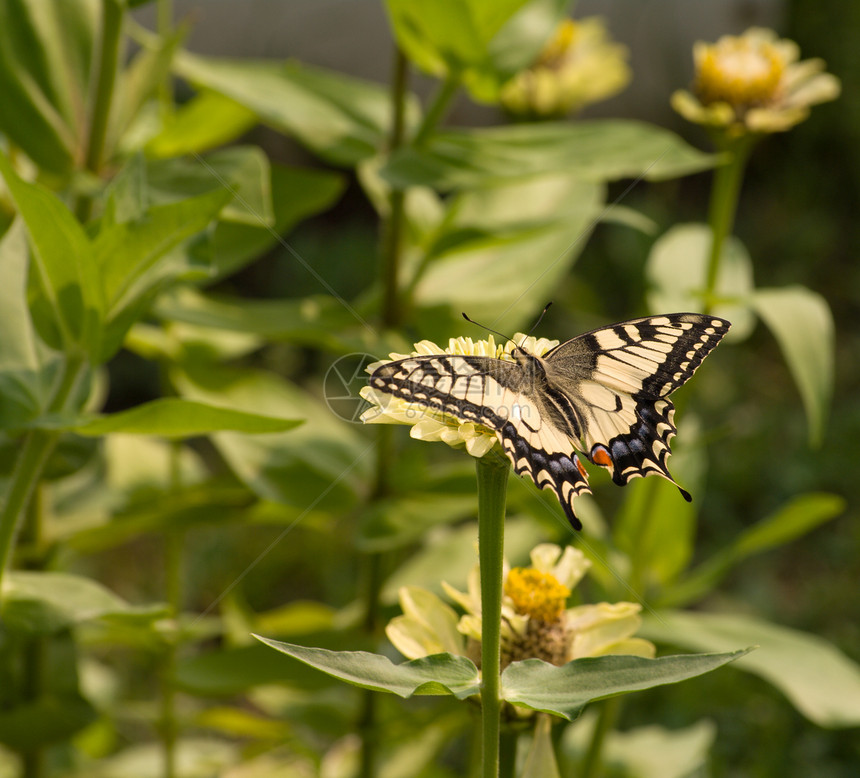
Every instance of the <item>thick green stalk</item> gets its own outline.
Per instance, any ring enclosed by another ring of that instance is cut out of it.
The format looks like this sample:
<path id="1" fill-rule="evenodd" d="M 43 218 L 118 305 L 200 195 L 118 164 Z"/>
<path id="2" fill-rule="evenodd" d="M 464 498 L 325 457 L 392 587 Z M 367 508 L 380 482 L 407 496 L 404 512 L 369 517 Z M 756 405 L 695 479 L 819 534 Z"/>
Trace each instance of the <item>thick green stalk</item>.
<path id="1" fill-rule="evenodd" d="M 156 6 L 157 20 L 157 31 L 160 38 L 165 39 L 173 32 L 173 0 L 157 0 Z M 174 104 L 172 85 L 172 77 L 171 73 L 166 73 L 158 87 L 159 110 L 162 122 L 166 122 L 172 113 Z"/>
<path id="2" fill-rule="evenodd" d="M 476 462 L 478 497 L 478 531 L 482 613 L 481 660 L 482 752 L 482 778 L 498 778 L 500 763 L 500 720 L 502 705 L 500 694 L 500 646 L 504 543 L 504 525 L 507 482 L 510 468 L 507 460 L 492 452 Z"/>
<path id="3" fill-rule="evenodd" d="M 724 150 L 729 156 L 729 161 L 716 169 L 709 208 L 709 223 L 712 233 L 712 240 L 708 263 L 705 286 L 704 313 L 710 313 L 714 306 L 721 259 L 726 238 L 732 233 L 745 166 L 754 141 L 753 136 L 746 136 L 732 142 L 724 143 Z"/>
<path id="4" fill-rule="evenodd" d="M 59 437 L 59 432 L 35 429 L 26 434 L 8 484 L 5 502 L 0 510 L 0 592 L 4 574 L 10 563 L 14 544 L 33 492 L 40 479 L 45 465 Z M 85 365 L 82 360 L 70 358 L 67 363 L 50 409 L 55 412 L 63 412 L 84 371 Z"/>

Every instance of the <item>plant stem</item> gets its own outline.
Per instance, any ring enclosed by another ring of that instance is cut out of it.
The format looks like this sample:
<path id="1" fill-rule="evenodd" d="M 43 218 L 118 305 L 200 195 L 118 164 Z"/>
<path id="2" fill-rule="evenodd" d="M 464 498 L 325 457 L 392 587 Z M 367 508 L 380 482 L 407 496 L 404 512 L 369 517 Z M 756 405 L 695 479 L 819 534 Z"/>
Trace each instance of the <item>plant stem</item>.
<path id="1" fill-rule="evenodd" d="M 7 489 L 6 498 L 0 511 L 0 592 L 2 592 L 2 580 L 10 562 L 16 538 L 34 490 L 40 479 L 45 465 L 59 437 L 59 432 L 36 429 L 25 434 Z M 52 411 L 62 412 L 73 393 L 84 371 L 84 361 L 69 357 L 66 363 L 62 377 L 50 407 Z"/>
<path id="2" fill-rule="evenodd" d="M 392 188 L 389 195 L 389 214 L 382 226 L 383 241 L 382 252 L 382 275 L 383 292 L 382 315 L 383 325 L 387 328 L 395 327 L 399 323 L 402 310 L 398 299 L 399 276 L 403 227 L 405 219 L 405 192 L 401 189 Z M 401 147 L 404 141 L 405 127 L 405 113 L 409 71 L 408 60 L 398 47 L 395 51 L 395 59 L 391 93 L 392 109 L 392 125 L 388 142 L 389 153 Z"/>
<path id="3" fill-rule="evenodd" d="M 599 775 L 602 762 L 602 752 L 607 734 L 613 727 L 619 716 L 621 697 L 614 697 L 603 701 L 587 752 L 584 758 L 581 774 L 581 778 L 594 778 Z"/>
<path id="4" fill-rule="evenodd" d="M 460 87 L 461 81 L 460 76 L 451 74 L 440 85 L 438 89 L 426 111 L 424 118 L 417 131 L 413 140 L 413 146 L 419 148 L 424 145 L 447 112 L 451 102 Z"/>
<path id="5" fill-rule="evenodd" d="M 745 136 L 737 140 L 724 142 L 724 150 L 730 157 L 728 163 L 716 168 L 709 209 L 709 223 L 712 233 L 712 240 L 705 285 L 704 312 L 709 314 L 713 308 L 723 248 L 726 238 L 732 233 L 745 166 L 754 141 L 754 136 Z"/>
<path id="6" fill-rule="evenodd" d="M 506 460 L 492 452 L 476 462 L 478 501 L 478 532 L 482 611 L 481 656 L 482 752 L 482 778 L 498 778 L 500 763 L 500 718 L 502 706 L 500 695 L 500 646 L 506 488 L 510 467 Z"/>
<path id="7" fill-rule="evenodd" d="M 101 0 L 102 20 L 99 51 L 96 66 L 96 89 L 91 110 L 84 164 L 86 169 L 98 175 L 101 169 L 108 130 L 119 59 L 119 54 L 125 4 L 117 0 Z M 82 222 L 89 221 L 92 205 L 92 198 L 83 194 L 78 198 L 75 209 L 76 217 Z"/>

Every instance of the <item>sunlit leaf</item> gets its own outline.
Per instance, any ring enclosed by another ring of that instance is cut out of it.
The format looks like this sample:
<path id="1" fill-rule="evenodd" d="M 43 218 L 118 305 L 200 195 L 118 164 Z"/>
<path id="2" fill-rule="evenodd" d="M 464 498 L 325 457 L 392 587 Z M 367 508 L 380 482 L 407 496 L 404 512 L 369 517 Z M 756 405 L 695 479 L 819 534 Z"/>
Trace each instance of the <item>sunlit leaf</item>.
<path id="1" fill-rule="evenodd" d="M 207 58 L 181 52 L 174 63 L 178 74 L 195 84 L 227 96 L 255 113 L 262 122 L 291 135 L 323 158 L 335 164 L 353 166 L 382 148 L 391 124 L 391 102 L 387 89 L 379 85 L 292 62 L 284 64 L 268 62 L 236 61 Z M 409 97 L 407 115 L 408 122 L 414 123 L 417 117 L 417 102 Z"/>
<path id="2" fill-rule="evenodd" d="M 502 673 L 502 697 L 509 702 L 564 717 L 571 720 L 577 717 L 585 705 L 591 701 L 687 680 L 716 669 L 743 656 L 748 650 L 736 650 L 732 652 L 667 656 L 654 659 L 631 656 L 615 655 L 577 659 L 559 667 L 537 659 L 530 659 L 510 664 Z"/>
<path id="3" fill-rule="evenodd" d="M 655 242 L 647 260 L 646 274 L 650 287 L 647 298 L 651 313 L 661 313 L 669 311 L 702 311 L 706 307 L 705 292 L 709 256 L 712 240 L 712 231 L 707 224 L 681 224 L 671 228 Z M 756 321 L 749 299 L 754 287 L 752 262 L 744 245 L 735 237 L 729 236 L 724 244 L 714 291 L 715 300 L 711 312 L 730 321 L 732 326 L 727 338 L 734 340 L 743 340 L 751 333 Z"/>
<path id="4" fill-rule="evenodd" d="M 33 634 L 50 634 L 87 621 L 109 615 L 135 612 L 134 608 L 108 589 L 92 579 L 67 573 L 12 571 L 3 578 L 1 621 L 8 630 Z"/>
<path id="5" fill-rule="evenodd" d="M 795 707 L 810 720 L 822 727 L 851 727 L 860 725 L 860 667 L 830 643 L 815 635 L 790 629 L 747 615 L 676 611 L 659 611 L 655 617 L 646 616 L 640 634 L 650 639 L 697 650 L 717 651 L 744 644 L 755 644 L 757 650 L 739 660 L 735 667 L 760 676 L 784 693 Z"/>
<path id="6" fill-rule="evenodd" d="M 481 186 L 491 181 L 562 172 L 591 181 L 604 181 L 641 177 L 647 180 L 659 180 L 688 174 L 713 166 L 715 158 L 691 147 L 671 132 L 645 123 L 627 120 L 589 120 L 573 124 L 565 122 L 528 123 L 488 128 L 449 130 L 435 134 L 422 149 L 404 148 L 394 153 L 380 173 L 393 185 L 404 188 L 417 185 L 444 190 Z"/>
<path id="7" fill-rule="evenodd" d="M 330 651 L 325 649 L 304 647 L 255 636 L 262 642 L 278 651 L 348 683 L 367 689 L 390 692 L 400 696 L 452 694 L 461 699 L 479 692 L 479 673 L 473 662 L 466 657 L 449 654 L 438 654 L 409 661 L 398 665 L 391 662 L 387 657 L 362 651 Z"/>
<path id="8" fill-rule="evenodd" d="M 0 427 L 17 427 L 46 410 L 50 402 L 55 377 L 60 366 L 59 355 L 47 348 L 35 332 L 28 308 L 26 291 L 29 254 L 23 223 L 18 219 L 0 240 L 0 265 L 3 269 L 3 283 L 0 287 L 0 329 L 3 333 L 0 343 L 0 393 L 4 401 L 0 404 Z"/>
<path id="9" fill-rule="evenodd" d="M 97 436 L 115 433 L 154 435 L 171 438 L 185 438 L 227 430 L 249 434 L 283 432 L 301 424 L 302 420 L 293 420 L 242 411 L 179 398 L 159 398 L 131 409 L 98 418 L 79 425 L 74 430 L 82 435 Z"/>
<path id="10" fill-rule="evenodd" d="M 89 114 L 88 94 L 94 57 L 94 44 L 99 27 L 101 4 L 85 0 L 65 0 L 59 3 L 33 3 L 28 0 L 0 0 L 0 92 L 3 96 L 3 109 L 0 113 L 0 132 L 28 155 L 39 167 L 57 174 L 67 173 L 72 167 L 81 147 Z"/>
<path id="11" fill-rule="evenodd" d="M 96 346 L 104 302 L 100 287 L 98 268 L 89 239 L 81 226 L 68 209 L 57 197 L 40 186 L 26 182 L 17 175 L 6 156 L 0 152 L 0 173 L 4 178 L 17 208 L 27 228 L 40 296 L 32 304 L 35 324 L 41 336 L 53 347 L 70 347 L 74 344 L 93 350 Z"/>
<path id="12" fill-rule="evenodd" d="M 807 417 L 810 443 L 815 446 L 821 443 L 833 388 L 834 358 L 834 323 L 829 306 L 822 296 L 802 286 L 792 286 L 779 289 L 757 289 L 751 302 L 778 342 L 801 395 Z"/>
<path id="13" fill-rule="evenodd" d="M 149 140 L 145 148 L 147 155 L 153 158 L 169 158 L 189 154 L 200 154 L 236 140 L 257 123 L 256 113 L 227 96 L 212 91 L 204 90 L 182 106 L 171 116 L 167 125 L 159 134 Z"/>

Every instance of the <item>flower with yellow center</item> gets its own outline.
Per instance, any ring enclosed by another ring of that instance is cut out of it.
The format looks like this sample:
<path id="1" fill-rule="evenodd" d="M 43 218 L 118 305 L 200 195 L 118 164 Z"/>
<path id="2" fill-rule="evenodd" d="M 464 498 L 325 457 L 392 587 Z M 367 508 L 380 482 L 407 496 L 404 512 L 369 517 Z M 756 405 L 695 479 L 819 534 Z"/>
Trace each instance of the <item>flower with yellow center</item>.
<path id="1" fill-rule="evenodd" d="M 787 130 L 808 117 L 810 105 L 835 99 L 840 94 L 840 82 L 834 75 L 824 72 L 825 64 L 821 59 L 799 60 L 799 49 L 793 41 L 778 38 L 772 30 L 752 27 L 740 36 L 723 36 L 714 44 L 698 42 L 694 45 L 695 76 L 692 91 L 680 90 L 672 94 L 672 106 L 688 120 L 708 126 L 724 128 L 733 136 L 749 133 L 769 133 Z"/>
<path id="2" fill-rule="evenodd" d="M 498 441 L 496 433 L 487 427 L 470 422 L 463 422 L 437 409 L 432 409 L 379 391 L 369 386 L 364 386 L 359 395 L 372 406 L 359 417 L 363 423 L 386 423 L 411 425 L 410 436 L 415 439 L 427 441 L 442 441 L 453 447 L 465 446 L 468 453 L 477 458 L 483 457 Z M 410 355 L 391 353 L 388 360 L 381 360 L 367 366 L 367 372 L 372 373 L 383 364 L 412 356 L 425 356 L 443 353 L 455 355 L 484 356 L 515 362 L 510 353 L 516 344 L 535 356 L 541 356 L 557 345 L 559 341 L 518 334 L 504 345 L 497 345 L 492 335 L 486 340 L 474 341 L 470 338 L 451 338 L 445 350 L 427 339 L 414 345 L 414 351 Z"/>
<path id="3" fill-rule="evenodd" d="M 599 18 L 588 18 L 578 21 L 567 19 L 562 22 L 533 65 L 515 76 L 503 86 L 500 98 L 501 103 L 510 113 L 535 117 L 558 117 L 581 110 L 585 105 L 611 97 L 622 90 L 630 80 L 630 72 L 626 63 L 627 49 L 611 41 L 604 23 Z"/>
<path id="4" fill-rule="evenodd" d="M 591 564 L 578 549 L 546 543 L 538 545 L 531 552 L 531 567 L 511 569 L 505 564 L 501 641 L 502 668 L 515 661 L 536 657 L 557 666 L 582 657 L 619 654 L 653 657 L 656 649 L 649 641 L 633 637 L 641 622 L 640 606 L 627 602 L 584 605 L 566 609 L 566 601 L 572 590 L 587 572 Z M 403 587 L 399 595 L 403 613 L 388 624 L 385 633 L 403 655 L 411 659 L 445 651 L 468 656 L 479 662 L 481 634 L 480 572 L 476 569 L 469 575 L 466 592 L 461 592 L 443 582 L 444 591 L 466 612 L 459 619 L 453 609 L 433 593 L 416 587 Z"/>

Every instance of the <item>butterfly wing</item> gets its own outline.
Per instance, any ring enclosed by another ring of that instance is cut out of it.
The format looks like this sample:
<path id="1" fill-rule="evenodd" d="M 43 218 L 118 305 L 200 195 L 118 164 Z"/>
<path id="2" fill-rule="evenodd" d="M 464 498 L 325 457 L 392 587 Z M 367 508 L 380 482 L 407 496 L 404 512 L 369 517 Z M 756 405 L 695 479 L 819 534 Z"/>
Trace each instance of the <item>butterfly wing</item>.
<path id="1" fill-rule="evenodd" d="M 530 477 L 539 488 L 551 488 L 556 494 L 572 525 L 578 530 L 582 527 L 572 508 L 574 497 L 589 491 L 586 473 L 575 452 L 570 427 L 555 414 L 528 378 L 519 364 L 489 357 L 438 354 L 412 357 L 384 364 L 371 373 L 369 384 L 372 388 L 423 408 L 487 427 L 495 431 L 516 472 Z"/>
<path id="2" fill-rule="evenodd" d="M 586 333 L 556 347 L 544 357 L 549 382 L 570 406 L 566 411 L 576 422 L 584 450 L 591 461 L 608 469 L 615 483 L 624 485 L 634 478 L 656 473 L 674 483 L 666 465 L 670 452 L 669 441 L 676 432 L 673 403 L 667 397 L 690 378 L 703 360 L 728 331 L 731 323 L 715 317 L 692 313 L 678 313 L 632 320 Z M 689 500 L 689 495 L 681 488 L 682 494 Z"/>

